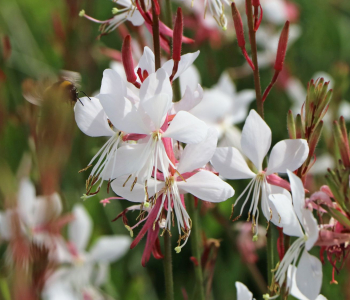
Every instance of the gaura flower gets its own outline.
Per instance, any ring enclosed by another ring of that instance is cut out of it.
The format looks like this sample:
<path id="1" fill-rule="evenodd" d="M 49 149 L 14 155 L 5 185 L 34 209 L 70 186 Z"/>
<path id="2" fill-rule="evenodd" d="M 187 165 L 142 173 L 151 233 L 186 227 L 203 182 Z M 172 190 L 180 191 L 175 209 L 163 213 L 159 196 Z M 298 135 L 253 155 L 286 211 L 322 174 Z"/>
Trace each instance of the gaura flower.
<path id="1" fill-rule="evenodd" d="M 287 279 L 287 285 L 289 288 L 292 284 L 291 280 L 295 274 L 296 278 L 295 283 L 301 294 L 310 300 L 315 300 L 319 294 L 322 282 L 322 265 L 320 260 L 308 253 L 316 242 L 318 238 L 319 228 L 316 220 L 311 211 L 305 208 L 305 194 L 303 185 L 300 179 L 288 169 L 288 174 L 290 182 L 293 199 L 280 194 L 276 194 L 270 195 L 270 199 L 274 206 L 280 217 L 280 227 L 283 227 L 283 234 L 297 237 L 284 256 L 275 275 L 276 280 L 280 286 L 284 283 L 288 269 L 291 264 L 295 266 L 298 260 L 298 270 L 294 269 L 291 276 Z"/>
<path id="2" fill-rule="evenodd" d="M 246 286 L 242 283 L 237 281 L 235 284 L 237 292 L 237 300 L 255 300 L 255 298 L 253 298 L 253 295 Z"/>
<path id="3" fill-rule="evenodd" d="M 201 168 L 209 161 L 215 150 L 217 142 L 217 134 L 215 129 L 210 128 L 205 140 L 197 144 L 190 144 L 186 146 L 181 156 L 178 165 L 170 167 L 170 171 L 165 173 L 157 173 L 156 180 L 152 179 L 148 179 L 148 188 L 141 184 L 125 183 L 126 177 L 122 177 L 112 182 L 111 186 L 114 192 L 130 201 L 137 202 L 144 202 L 144 206 L 151 209 L 157 207 L 156 215 L 149 213 L 145 220 L 152 215 L 153 219 L 147 221 L 151 225 L 158 221 L 161 229 L 171 231 L 172 215 L 175 213 L 179 236 L 178 246 L 174 249 L 179 253 L 186 242 L 190 234 L 191 226 L 190 218 L 186 210 L 184 202 L 183 194 L 189 193 L 202 200 L 213 202 L 221 202 L 233 196 L 234 192 L 233 188 L 211 172 Z M 181 245 L 181 239 L 186 241 Z M 134 185 L 132 191 L 130 186 Z M 185 233 L 182 236 L 181 232 Z"/>
<path id="4" fill-rule="evenodd" d="M 244 208 L 248 201 L 253 190 L 252 200 L 250 205 L 248 219 L 252 218 L 254 228 L 258 223 L 259 214 L 258 203 L 261 194 L 261 205 L 262 211 L 267 220 L 274 223 L 278 222 L 278 216 L 273 216 L 268 200 L 268 195 L 271 194 L 271 187 L 268 182 L 288 189 L 288 184 L 273 173 L 287 173 L 287 170 L 295 170 L 300 167 L 307 157 L 309 149 L 306 140 L 300 139 L 279 141 L 272 149 L 266 170 L 262 170 L 262 164 L 271 144 L 271 130 L 265 122 L 257 113 L 255 110 L 251 110 L 242 131 L 241 146 L 242 152 L 250 159 L 258 173 L 254 173 L 249 167 L 241 153 L 235 147 L 222 147 L 217 149 L 211 161 L 215 169 L 224 177 L 228 179 L 251 179 L 250 183 L 236 200 L 234 206 L 248 190 L 247 196 L 241 208 L 240 217 Z M 257 238 L 257 231 L 255 227 L 255 235 Z"/>
<path id="5" fill-rule="evenodd" d="M 241 131 L 233 125 L 244 121 L 248 113 L 248 108 L 250 104 L 255 98 L 255 91 L 251 90 L 244 90 L 237 93 L 236 88 L 227 72 L 224 72 L 221 76 L 217 85 L 209 89 L 204 90 L 203 96 L 203 100 L 189 111 L 194 115 L 208 124 L 208 125 L 213 126 L 217 129 L 219 136 L 219 147 L 232 146 L 240 149 Z"/>
<path id="6" fill-rule="evenodd" d="M 76 204 L 73 209 L 75 220 L 68 225 L 68 243 L 59 243 L 57 253 L 55 260 L 63 265 L 47 279 L 42 295 L 44 300 L 73 299 L 100 299 L 101 295 L 98 289 L 99 286 L 103 284 L 106 279 L 108 268 L 108 264 L 117 260 L 125 254 L 129 247 L 131 240 L 129 236 L 102 236 L 94 243 L 89 252 L 85 250 L 90 239 L 92 228 L 92 220 L 82 205 Z"/>

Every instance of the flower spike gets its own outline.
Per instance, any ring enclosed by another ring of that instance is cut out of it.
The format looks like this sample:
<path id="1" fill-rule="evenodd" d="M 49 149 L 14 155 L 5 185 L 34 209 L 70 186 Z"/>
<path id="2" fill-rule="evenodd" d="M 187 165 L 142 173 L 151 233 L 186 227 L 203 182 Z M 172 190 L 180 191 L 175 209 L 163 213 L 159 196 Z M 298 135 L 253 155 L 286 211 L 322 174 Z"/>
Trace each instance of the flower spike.
<path id="1" fill-rule="evenodd" d="M 281 35 L 279 41 L 276 58 L 274 67 L 275 71 L 274 75 L 270 83 L 266 89 L 263 95 L 262 99 L 263 103 L 266 99 L 270 91 L 277 80 L 278 77 L 283 67 L 284 62 L 285 58 L 288 41 L 289 30 L 289 26 L 290 22 L 288 21 L 287 20 L 282 30 Z"/>
<path id="2" fill-rule="evenodd" d="M 134 70 L 134 66 L 133 61 L 131 47 L 131 39 L 130 35 L 127 35 L 124 40 L 122 47 L 122 61 L 125 71 L 127 79 L 127 81 L 133 84 L 138 88 L 140 88 L 140 83 L 137 82 L 137 77 Z"/>
<path id="3" fill-rule="evenodd" d="M 245 46 L 245 40 L 244 35 L 243 24 L 241 16 L 234 2 L 231 4 L 232 16 L 234 21 L 234 25 L 236 33 L 238 44 L 241 49 L 244 56 L 246 60 L 254 72 L 255 68 L 254 65 L 247 53 Z"/>

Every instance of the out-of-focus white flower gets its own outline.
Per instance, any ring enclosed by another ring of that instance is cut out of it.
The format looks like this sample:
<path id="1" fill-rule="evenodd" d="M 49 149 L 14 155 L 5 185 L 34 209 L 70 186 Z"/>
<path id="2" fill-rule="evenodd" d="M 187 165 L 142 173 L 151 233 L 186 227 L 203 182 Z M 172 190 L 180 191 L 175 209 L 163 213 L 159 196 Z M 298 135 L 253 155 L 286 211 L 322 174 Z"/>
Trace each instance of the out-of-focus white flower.
<path id="1" fill-rule="evenodd" d="M 280 286 L 284 283 L 288 269 L 291 264 L 295 266 L 298 260 L 298 269 L 295 269 L 291 276 L 287 278 L 287 286 L 289 287 L 293 285 L 292 281 L 295 275 L 295 284 L 301 294 L 305 296 L 303 299 L 315 300 L 320 292 L 322 281 L 322 265 L 320 260 L 308 253 L 318 239 L 319 228 L 316 220 L 313 216 L 311 211 L 305 208 L 305 196 L 304 187 L 300 179 L 288 169 L 288 174 L 290 182 L 293 199 L 289 198 L 284 195 L 278 194 L 270 195 L 270 199 L 278 213 L 280 217 L 280 225 L 283 229 L 283 233 L 292 236 L 296 236 L 297 238 L 285 254 L 281 262 L 275 275 L 276 280 Z"/>
<path id="2" fill-rule="evenodd" d="M 203 100 L 190 111 L 191 113 L 207 123 L 208 125 L 213 126 L 217 129 L 220 141 L 219 146 L 232 146 L 240 149 L 240 145 L 241 133 L 239 129 L 233 126 L 245 120 L 250 103 L 255 99 L 255 90 L 244 90 L 237 93 L 236 88 L 228 74 L 225 71 L 221 76 L 217 85 L 216 85 L 210 89 L 204 90 L 203 96 Z"/>
<path id="3" fill-rule="evenodd" d="M 253 294 L 252 294 L 246 286 L 242 283 L 237 281 L 235 284 L 237 292 L 237 300 L 253 300 Z M 255 297 L 254 299 L 255 300 Z"/>
<path id="4" fill-rule="evenodd" d="M 57 193 L 55 193 L 49 196 L 36 196 L 35 186 L 27 178 L 21 180 L 17 197 L 17 207 L 0 213 L 0 239 L 8 241 L 14 238 L 13 218 L 16 213 L 19 218 L 19 225 L 21 229 L 21 234 L 30 241 L 38 245 L 44 245 L 51 249 L 52 249 L 59 232 L 54 226 L 47 226 L 58 218 L 62 211 L 61 199 Z M 51 231 L 55 229 L 55 234 Z"/>
<path id="5" fill-rule="evenodd" d="M 224 177 L 228 179 L 251 179 L 249 184 L 235 202 L 235 205 L 248 190 L 247 196 L 242 206 L 240 214 L 241 215 L 245 206 L 249 199 L 251 192 L 253 191 L 252 201 L 250 205 L 248 220 L 252 217 L 256 239 L 257 237 L 257 227 L 259 215 L 258 203 L 261 193 L 261 205 L 262 211 L 267 220 L 271 221 L 275 224 L 278 223 L 278 214 L 273 214 L 269 204 L 268 197 L 271 193 L 271 186 L 268 184 L 269 176 L 277 176 L 272 173 L 286 173 L 288 169 L 295 170 L 300 167 L 307 157 L 309 150 L 306 140 L 301 139 L 287 140 L 280 141 L 272 148 L 268 163 L 267 170 L 262 170 L 262 164 L 264 159 L 271 146 L 271 130 L 265 122 L 257 113 L 255 110 L 251 110 L 242 131 L 241 146 L 243 153 L 250 159 L 258 173 L 254 173 L 249 167 L 241 153 L 235 147 L 221 147 L 217 149 L 211 161 L 215 169 Z"/>
<path id="6" fill-rule="evenodd" d="M 82 205 L 76 204 L 73 209 L 75 220 L 68 225 L 68 243 L 59 243 L 56 260 L 63 265 L 47 279 L 42 295 L 45 300 L 77 299 L 81 300 L 88 299 L 103 299 L 98 289 L 106 280 L 108 268 L 108 264 L 117 260 L 126 253 L 132 240 L 127 236 L 103 236 L 97 239 L 88 252 L 85 249 L 90 239 L 92 228 L 92 220 Z"/>

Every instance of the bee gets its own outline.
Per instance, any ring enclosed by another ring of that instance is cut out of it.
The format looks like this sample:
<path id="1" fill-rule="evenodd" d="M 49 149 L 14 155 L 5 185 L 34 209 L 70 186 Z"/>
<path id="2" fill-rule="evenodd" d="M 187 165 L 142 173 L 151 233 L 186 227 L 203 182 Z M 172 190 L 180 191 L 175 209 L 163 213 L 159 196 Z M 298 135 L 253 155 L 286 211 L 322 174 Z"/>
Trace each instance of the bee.
<path id="1" fill-rule="evenodd" d="M 79 97 L 79 93 L 82 93 L 91 100 L 91 98 L 87 96 L 85 92 L 78 90 L 79 84 L 81 78 L 79 73 L 73 72 L 71 71 L 61 70 L 60 75 L 56 78 L 44 78 L 40 80 L 36 81 L 30 79 L 26 79 L 22 84 L 23 95 L 25 99 L 33 104 L 37 105 L 41 105 L 45 99 L 50 99 L 54 98 L 68 102 L 74 104 L 78 101 L 83 105 L 83 104 Z"/>
<path id="2" fill-rule="evenodd" d="M 84 105 L 82 102 L 79 97 L 79 93 L 82 93 L 91 100 L 90 97 L 87 96 L 85 92 L 81 91 L 79 91 L 75 85 L 69 80 L 65 79 L 61 79 L 46 90 L 45 94 L 49 94 L 58 92 L 60 97 L 63 99 L 68 99 L 66 100 L 70 101 L 75 104 L 78 100 L 84 107 Z"/>

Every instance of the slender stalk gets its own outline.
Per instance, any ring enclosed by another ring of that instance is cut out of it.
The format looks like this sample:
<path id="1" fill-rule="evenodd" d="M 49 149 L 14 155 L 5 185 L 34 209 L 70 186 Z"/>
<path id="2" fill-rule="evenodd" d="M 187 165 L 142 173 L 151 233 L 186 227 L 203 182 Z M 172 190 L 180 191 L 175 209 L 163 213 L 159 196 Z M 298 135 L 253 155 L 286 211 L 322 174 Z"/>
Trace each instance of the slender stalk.
<path id="1" fill-rule="evenodd" d="M 246 0 L 246 10 L 248 21 L 249 33 L 251 48 L 252 55 L 252 59 L 255 69 L 253 72 L 254 74 L 254 82 L 256 94 L 257 108 L 257 110 L 260 116 L 264 119 L 264 109 L 263 105 L 261 87 L 258 62 L 257 55 L 256 33 L 254 29 L 254 19 L 252 5 L 251 0 Z"/>
<path id="2" fill-rule="evenodd" d="M 166 300 L 174 300 L 174 291 L 173 282 L 172 261 L 172 255 L 171 238 L 170 234 L 166 231 L 164 234 L 164 258 L 163 262 L 164 268 L 165 282 L 166 296 Z"/>
<path id="3" fill-rule="evenodd" d="M 200 229 L 199 214 L 198 210 L 195 206 L 195 202 L 192 196 L 189 196 L 187 201 L 188 205 L 188 210 L 192 220 L 191 241 L 192 255 L 197 259 L 198 265 L 194 267 L 195 269 L 195 280 L 196 284 L 195 289 L 195 294 L 193 295 L 193 299 L 200 300 L 205 300 L 205 293 L 204 289 L 203 276 L 201 262 L 200 239 Z"/>
<path id="4" fill-rule="evenodd" d="M 153 38 L 154 51 L 155 59 L 155 70 L 158 70 L 161 66 L 161 55 L 160 40 L 159 21 L 159 16 L 157 15 L 155 5 L 154 0 L 152 0 L 152 14 L 153 22 L 152 26 Z"/>
<path id="5" fill-rule="evenodd" d="M 268 274 L 268 283 L 271 289 L 273 281 L 274 280 L 272 270 L 275 269 L 277 261 L 278 261 L 278 257 L 276 245 L 277 245 L 277 237 L 278 233 L 276 228 L 271 222 L 267 233 L 267 248 Z M 275 293 L 274 292 L 270 290 L 270 294 L 271 296 Z"/>

